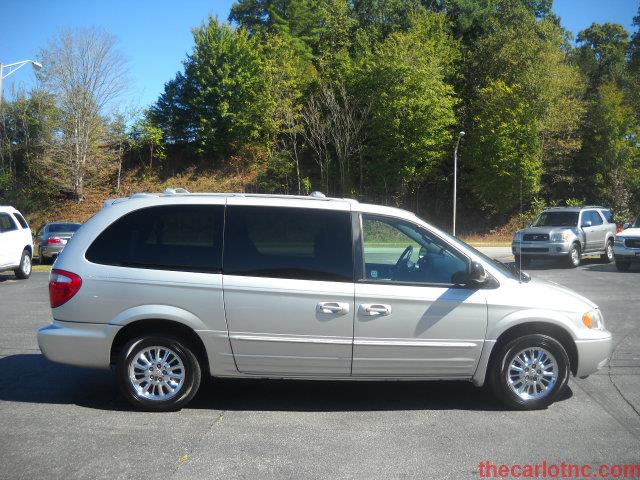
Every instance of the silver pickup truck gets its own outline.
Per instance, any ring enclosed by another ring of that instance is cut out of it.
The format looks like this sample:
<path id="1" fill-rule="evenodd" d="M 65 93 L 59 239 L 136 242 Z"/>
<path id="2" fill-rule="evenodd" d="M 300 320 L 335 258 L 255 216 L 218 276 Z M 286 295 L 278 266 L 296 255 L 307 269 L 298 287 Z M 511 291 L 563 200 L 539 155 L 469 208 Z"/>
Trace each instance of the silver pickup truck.
<path id="1" fill-rule="evenodd" d="M 512 249 L 516 262 L 524 267 L 528 266 L 532 259 L 545 259 L 552 258 L 564 260 L 568 266 L 574 268 L 580 265 L 582 256 L 589 254 L 599 254 L 604 262 L 611 262 L 614 258 L 613 248 L 616 231 L 616 225 L 613 221 L 611 211 L 606 208 L 598 206 L 587 206 L 583 207 L 557 207 L 544 210 L 528 228 L 516 231 L 512 243 Z"/>

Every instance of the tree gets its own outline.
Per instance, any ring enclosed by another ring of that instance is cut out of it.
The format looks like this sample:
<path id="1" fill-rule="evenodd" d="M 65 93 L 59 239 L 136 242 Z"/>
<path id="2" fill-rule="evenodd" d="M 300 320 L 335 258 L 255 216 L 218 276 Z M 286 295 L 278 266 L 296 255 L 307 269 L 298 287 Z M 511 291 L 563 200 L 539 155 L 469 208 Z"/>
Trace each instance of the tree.
<path id="1" fill-rule="evenodd" d="M 195 46 L 185 62 L 185 74 L 178 73 L 174 80 L 165 85 L 165 90 L 159 101 L 152 109 L 150 117 L 169 139 L 193 141 L 197 154 L 202 157 L 217 158 L 224 157 L 238 151 L 243 145 L 264 142 L 268 139 L 272 102 L 268 93 L 268 83 L 263 59 L 260 54 L 257 41 L 242 28 L 234 29 L 228 24 L 220 22 L 211 16 L 206 23 L 193 30 Z"/>
<path id="2" fill-rule="evenodd" d="M 449 34 L 445 15 L 426 12 L 412 16 L 410 29 L 406 32 L 393 33 L 369 53 L 365 54 L 355 70 L 356 79 L 354 88 L 361 96 L 371 99 L 371 105 L 365 129 L 368 137 L 366 150 L 367 162 L 365 172 L 369 177 L 367 182 L 373 189 L 390 188 L 401 196 L 431 177 L 446 157 L 451 140 L 451 130 L 456 121 L 454 110 L 457 99 L 449 78 L 453 74 L 454 63 L 459 55 L 458 45 Z"/>
<path id="3" fill-rule="evenodd" d="M 149 169 L 153 168 L 153 159 L 162 160 L 166 158 L 164 137 L 163 132 L 159 127 L 154 124 L 150 117 L 148 112 L 144 112 L 141 118 L 135 124 L 132 128 L 131 136 L 135 147 L 139 149 L 147 149 L 149 156 Z"/>
<path id="4" fill-rule="evenodd" d="M 627 210 L 629 205 L 632 177 L 637 175 L 640 164 L 640 130 L 634 110 L 626 101 L 623 91 L 613 81 L 599 86 L 591 103 L 584 127 L 584 143 L 580 156 L 580 162 L 577 166 L 582 178 L 582 191 L 587 193 L 588 201 L 606 201 L 613 208 L 619 210 Z M 626 177 L 630 181 L 623 181 Z"/>
<path id="5" fill-rule="evenodd" d="M 129 135 L 128 135 L 125 115 L 121 112 L 116 112 L 110 122 L 108 128 L 108 135 L 110 143 L 113 145 L 114 155 L 117 166 L 116 185 L 116 192 L 119 194 L 120 190 L 123 162 L 125 153 L 129 145 Z"/>
<path id="6" fill-rule="evenodd" d="M 125 60 L 118 50 L 116 39 L 105 31 L 94 28 L 61 30 L 40 53 L 43 67 L 37 74 L 43 89 L 54 95 L 62 114 L 61 131 L 64 135 L 66 150 L 59 160 L 68 167 L 70 188 L 77 202 L 83 200 L 85 177 L 99 143 L 101 130 L 105 126 L 101 115 L 122 93 L 126 86 L 127 65 Z"/>
<path id="7" fill-rule="evenodd" d="M 618 81 L 624 76 L 626 68 L 626 56 L 629 45 L 629 34 L 621 25 L 609 23 L 599 24 L 593 24 L 578 34 L 576 41 L 578 46 L 576 51 L 577 61 L 585 75 L 589 78 L 591 88 L 595 89 L 603 82 Z"/>

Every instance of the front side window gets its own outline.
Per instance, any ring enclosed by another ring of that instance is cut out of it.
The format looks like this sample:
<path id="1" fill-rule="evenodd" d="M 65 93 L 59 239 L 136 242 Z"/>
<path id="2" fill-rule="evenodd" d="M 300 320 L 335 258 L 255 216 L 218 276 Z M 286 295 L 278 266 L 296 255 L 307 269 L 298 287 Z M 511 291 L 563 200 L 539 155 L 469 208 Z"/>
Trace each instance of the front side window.
<path id="1" fill-rule="evenodd" d="M 313 209 L 248 206 L 228 206 L 225 227 L 224 274 L 235 275 L 325 281 L 353 282 L 353 260 L 350 212 Z"/>
<path id="2" fill-rule="evenodd" d="M 11 218 L 9 214 L 4 213 L 0 213 L 0 233 L 14 230 L 18 229 L 14 222 Z"/>
<path id="3" fill-rule="evenodd" d="M 221 271 L 224 205 L 182 205 L 180 206 L 162 206 L 145 208 L 129 213 L 112 224 L 97 237 L 87 251 L 86 258 L 93 263 L 138 268 L 215 273 Z"/>
<path id="4" fill-rule="evenodd" d="M 468 271 L 468 261 L 465 257 L 443 241 L 423 229 L 402 220 L 372 215 L 362 215 L 363 253 L 365 271 L 365 279 L 369 281 L 438 284 L 453 284 L 458 283 L 455 278 Z"/>

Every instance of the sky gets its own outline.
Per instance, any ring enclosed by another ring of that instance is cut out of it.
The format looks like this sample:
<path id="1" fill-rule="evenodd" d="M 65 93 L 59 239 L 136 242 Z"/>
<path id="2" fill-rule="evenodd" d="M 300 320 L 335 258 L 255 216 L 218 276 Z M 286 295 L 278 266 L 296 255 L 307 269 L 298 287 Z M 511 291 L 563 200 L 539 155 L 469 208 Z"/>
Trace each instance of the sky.
<path id="1" fill-rule="evenodd" d="M 130 87 L 124 98 L 127 108 L 144 108 L 153 103 L 162 91 L 164 84 L 175 76 L 193 45 L 191 28 L 200 25 L 210 14 L 226 20 L 233 0 L 2 0 L 0 7 L 1 26 L 0 31 L 0 61 L 5 64 L 26 59 L 37 59 L 39 51 L 59 28 L 70 27 L 95 26 L 104 28 L 118 37 L 120 50 L 128 60 L 130 72 Z M 564 27 L 576 34 L 593 23 L 615 22 L 623 25 L 628 31 L 632 31 L 632 19 L 637 13 L 640 0 L 554 0 L 553 11 L 560 16 Z M 27 89 L 33 85 L 34 77 L 30 67 L 25 67 L 3 81 L 3 93 L 7 99 L 21 86 Z"/>

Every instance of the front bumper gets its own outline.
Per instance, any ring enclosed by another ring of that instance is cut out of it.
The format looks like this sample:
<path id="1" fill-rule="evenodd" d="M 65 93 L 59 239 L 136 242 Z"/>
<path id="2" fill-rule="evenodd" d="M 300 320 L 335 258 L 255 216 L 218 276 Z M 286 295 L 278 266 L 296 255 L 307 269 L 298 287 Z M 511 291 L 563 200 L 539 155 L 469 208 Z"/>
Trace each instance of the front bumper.
<path id="1" fill-rule="evenodd" d="M 587 376 L 608 365 L 611 357 L 613 345 L 611 332 L 605 331 L 601 331 L 596 338 L 580 340 L 575 340 L 578 356 L 578 366 L 576 376 L 582 378 Z"/>
<path id="2" fill-rule="evenodd" d="M 572 243 L 566 243 L 543 241 L 529 241 L 527 242 L 512 242 L 512 251 L 513 255 L 529 256 L 534 257 L 550 257 L 564 256 L 568 255 Z"/>
<path id="3" fill-rule="evenodd" d="M 621 261 L 620 260 L 627 262 L 640 262 L 640 249 L 630 248 L 623 246 L 618 246 L 614 245 L 613 251 L 615 260 Z"/>
<path id="4" fill-rule="evenodd" d="M 52 323 L 39 329 L 37 333 L 39 348 L 46 358 L 54 362 L 84 367 L 108 369 L 110 365 L 110 352 L 114 337 L 121 327 L 116 325 L 75 322 L 67 322 L 54 320 Z"/>

